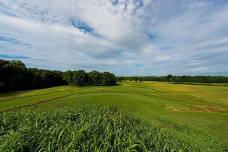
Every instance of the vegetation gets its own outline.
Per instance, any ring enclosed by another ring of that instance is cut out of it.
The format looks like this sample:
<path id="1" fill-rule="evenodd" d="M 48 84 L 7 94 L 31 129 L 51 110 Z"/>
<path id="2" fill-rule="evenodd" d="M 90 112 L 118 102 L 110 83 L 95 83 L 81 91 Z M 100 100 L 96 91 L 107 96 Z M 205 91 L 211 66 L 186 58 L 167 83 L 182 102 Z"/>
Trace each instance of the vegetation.
<path id="1" fill-rule="evenodd" d="M 4 92 L 18 90 L 24 90 L 40 88 L 44 88 L 68 84 L 80 86 L 94 85 L 97 86 L 101 85 L 105 86 L 116 85 L 117 79 L 114 74 L 107 72 L 101 73 L 97 71 L 94 71 L 86 73 L 84 70 L 70 71 L 63 72 L 59 71 L 53 71 L 34 68 L 27 68 L 23 62 L 19 61 L 11 60 L 13 61 L 5 60 L 0 60 L 0 92 Z M 154 77 L 156 76 L 134 77 L 118 77 L 118 81 L 127 80 L 133 80 L 137 82 L 148 81 L 166 81 L 176 83 L 228 83 L 228 77 L 224 76 L 177 76 L 167 75 L 169 76 Z"/>
<path id="2" fill-rule="evenodd" d="M 227 151 L 228 139 L 228 132 L 227 128 L 228 120 L 228 86 L 222 86 L 189 85 L 181 84 L 171 84 L 160 82 L 147 82 L 137 83 L 129 81 L 124 81 L 116 86 L 77 87 L 73 86 L 62 86 L 45 89 L 19 92 L 15 92 L 0 94 L 0 112 L 14 111 L 11 116 L 14 114 L 22 113 L 26 115 L 27 111 L 26 109 L 30 109 L 33 111 L 38 108 L 40 112 L 36 112 L 38 116 L 40 114 L 49 115 L 46 111 L 52 112 L 53 111 L 60 111 L 66 108 L 74 113 L 74 111 L 79 111 L 86 105 L 97 105 L 101 107 L 117 107 L 123 113 L 133 114 L 136 119 L 143 121 L 142 125 L 148 126 L 143 122 L 147 122 L 151 125 L 155 124 L 158 128 L 167 130 L 166 134 L 167 134 L 175 138 L 175 141 L 179 141 L 187 147 L 190 145 L 190 150 L 194 152 L 222 152 Z M 25 117 L 21 116 L 23 120 L 26 121 Z M 9 115 L 12 113 L 6 113 L 3 115 Z M 12 116 L 12 121 L 15 119 Z"/>
<path id="3" fill-rule="evenodd" d="M 14 60 L 10 61 L 6 60 L 0 60 L 0 92 L 4 92 L 18 90 L 25 90 L 39 88 L 44 88 L 62 85 L 71 84 L 80 86 L 91 85 L 114 85 L 116 84 L 116 80 L 115 75 L 108 72 L 100 73 L 95 71 L 88 73 L 82 70 L 74 71 L 60 72 L 62 71 L 53 71 L 34 68 L 27 68 L 24 63 L 20 61 L 16 61 Z"/>
<path id="4" fill-rule="evenodd" d="M 124 80 L 139 81 L 155 81 L 166 82 L 181 83 L 228 83 L 228 76 L 175 76 L 170 75 L 166 76 L 142 76 L 124 77 L 118 77 L 119 82 L 120 81 Z"/>
<path id="5" fill-rule="evenodd" d="M 25 64 L 20 61 L 14 61 L 0 60 L 0 92 L 3 92 L 17 90 L 22 90 L 40 88 L 50 87 L 67 84 L 63 81 L 62 76 L 62 72 L 58 71 L 52 71 L 39 69 L 33 68 L 26 68 Z"/>
<path id="6" fill-rule="evenodd" d="M 172 82 L 172 75 L 169 74 L 167 77 L 167 82 L 170 83 Z"/>
<path id="7" fill-rule="evenodd" d="M 108 72 L 101 73 L 97 71 L 87 72 L 83 70 L 60 72 L 62 71 L 53 71 L 31 68 L 27 68 L 21 61 L 10 61 L 0 60 L 0 92 L 50 87 L 52 88 L 19 92 L 12 92 L 0 94 L 0 151 L 98 151 L 178 151 L 221 152 L 228 151 L 228 93 L 228 86 L 187 85 L 178 83 L 228 83 L 228 77 L 202 76 L 174 76 L 170 75 L 161 77 L 119 77 L 118 80 L 125 80 L 116 84 L 116 76 Z M 118 107 L 120 111 L 115 108 L 94 108 L 82 109 L 87 104 L 89 105 L 94 104 L 103 107 Z M 59 86 L 57 85 L 71 84 L 67 86 Z M 148 82 L 150 81 L 165 81 L 163 82 Z M 135 117 L 128 116 L 133 113 Z"/>
<path id="8" fill-rule="evenodd" d="M 189 145 L 187 145 L 171 136 L 163 129 L 161 129 L 154 124 L 150 124 L 143 122 L 128 115 L 124 115 L 115 108 L 98 108 L 94 107 L 92 108 L 84 108 L 83 110 L 75 111 L 64 110 L 48 112 L 29 112 L 5 113 L 0 115 L 0 151 L 18 151 L 37 152 L 46 151 L 53 152 L 60 151 L 58 152 L 83 151 L 105 151 L 103 152 L 112 151 L 120 152 L 127 151 L 145 151 L 162 152 L 160 151 L 186 152 L 191 150 Z"/>
<path id="9" fill-rule="evenodd" d="M 83 70 L 79 70 L 77 71 L 68 71 L 64 73 L 64 80 L 65 80 L 70 84 L 76 85 L 79 86 L 94 85 L 99 86 L 97 85 L 109 86 L 116 85 L 116 78 L 114 74 L 108 72 L 100 73 L 98 71 L 94 71 L 87 73 Z"/>

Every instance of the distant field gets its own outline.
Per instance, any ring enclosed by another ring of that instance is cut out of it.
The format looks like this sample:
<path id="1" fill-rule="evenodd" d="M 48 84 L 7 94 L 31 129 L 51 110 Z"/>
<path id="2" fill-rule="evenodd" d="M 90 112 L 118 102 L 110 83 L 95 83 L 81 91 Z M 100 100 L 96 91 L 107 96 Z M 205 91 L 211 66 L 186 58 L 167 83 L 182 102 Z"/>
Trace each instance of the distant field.
<path id="1" fill-rule="evenodd" d="M 228 86 L 211 86 L 201 85 L 179 84 L 170 84 L 158 82 L 147 82 L 137 83 L 128 81 L 124 81 L 117 86 L 107 87 L 84 87 L 64 86 L 45 89 L 19 92 L 13 92 L 4 94 L 0 94 L 0 112 L 13 111 L 22 111 L 23 109 L 38 108 L 45 111 L 47 110 L 67 108 L 70 109 L 78 109 L 86 105 L 115 106 L 119 107 L 123 111 L 131 113 L 143 121 L 149 121 L 156 122 L 161 128 L 165 128 L 177 138 L 185 141 L 200 151 L 221 151 L 225 149 L 228 144 Z"/>

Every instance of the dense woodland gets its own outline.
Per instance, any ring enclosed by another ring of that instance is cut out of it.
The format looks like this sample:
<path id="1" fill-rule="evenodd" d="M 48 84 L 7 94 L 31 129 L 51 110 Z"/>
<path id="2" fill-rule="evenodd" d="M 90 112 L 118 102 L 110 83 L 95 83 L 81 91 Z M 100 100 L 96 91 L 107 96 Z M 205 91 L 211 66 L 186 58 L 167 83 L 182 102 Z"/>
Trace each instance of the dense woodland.
<path id="1" fill-rule="evenodd" d="M 4 92 L 18 90 L 22 90 L 42 88 L 50 87 L 69 84 L 72 85 L 84 86 L 89 85 L 104 85 L 106 86 L 111 85 L 115 85 L 116 83 L 116 78 L 114 74 L 107 72 L 102 73 L 95 71 L 94 71 L 87 73 L 84 70 L 72 71 L 63 72 L 59 71 L 53 71 L 34 68 L 27 68 L 24 63 L 20 61 L 12 60 L 13 61 L 5 60 L 0 60 L 0 92 Z"/>
<path id="2" fill-rule="evenodd" d="M 80 70 L 76 71 L 67 71 L 63 73 L 63 79 L 69 84 L 80 86 L 94 85 L 96 86 L 100 85 L 105 86 L 111 86 L 116 85 L 116 78 L 114 74 L 107 72 L 101 73 L 97 71 L 94 71 L 86 73 L 84 70 Z"/>
<path id="3" fill-rule="evenodd" d="M 228 76 L 175 76 L 170 75 L 166 76 L 141 76 L 123 77 L 118 77 L 119 82 L 120 81 L 124 80 L 139 81 L 137 82 L 144 81 L 159 81 L 164 82 L 181 83 L 228 83 Z"/>

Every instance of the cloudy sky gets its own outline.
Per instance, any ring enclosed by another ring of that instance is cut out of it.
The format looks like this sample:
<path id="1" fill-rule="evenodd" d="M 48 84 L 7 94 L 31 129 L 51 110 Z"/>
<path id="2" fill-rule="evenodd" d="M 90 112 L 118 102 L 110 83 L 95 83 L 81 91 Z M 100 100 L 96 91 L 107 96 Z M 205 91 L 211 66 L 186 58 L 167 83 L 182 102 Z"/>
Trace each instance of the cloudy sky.
<path id="1" fill-rule="evenodd" d="M 113 72 L 118 75 L 158 75 L 173 74 L 182 75 L 186 74 L 197 75 L 228 75 L 228 0 L 0 0 L 0 58 L 5 59 L 18 59 L 23 61 L 28 66 L 49 69 L 65 70 L 82 69 L 89 71 L 94 70 Z"/>

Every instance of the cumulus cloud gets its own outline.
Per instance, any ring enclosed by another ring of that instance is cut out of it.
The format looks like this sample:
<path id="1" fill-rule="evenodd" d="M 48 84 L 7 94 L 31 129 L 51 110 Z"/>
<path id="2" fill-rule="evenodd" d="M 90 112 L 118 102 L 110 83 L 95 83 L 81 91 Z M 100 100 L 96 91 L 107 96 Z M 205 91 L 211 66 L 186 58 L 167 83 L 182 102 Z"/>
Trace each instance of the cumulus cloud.
<path id="1" fill-rule="evenodd" d="M 9 57 L 25 56 L 27 58 L 21 58 L 28 66 L 64 70 L 81 68 L 87 70 L 97 69 L 103 71 L 107 70 L 115 73 L 119 75 L 161 75 L 170 73 L 175 74 L 228 74 L 227 60 L 228 54 L 228 32 L 227 28 L 228 24 L 228 3 L 224 1 L 192 0 L 175 0 L 171 1 L 165 0 L 61 0 L 41 0 L 37 1 L 25 0 L 2 0 L 0 3 L 0 53 L 4 58 Z"/>

